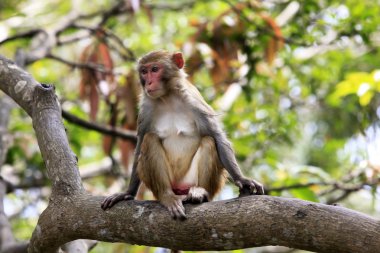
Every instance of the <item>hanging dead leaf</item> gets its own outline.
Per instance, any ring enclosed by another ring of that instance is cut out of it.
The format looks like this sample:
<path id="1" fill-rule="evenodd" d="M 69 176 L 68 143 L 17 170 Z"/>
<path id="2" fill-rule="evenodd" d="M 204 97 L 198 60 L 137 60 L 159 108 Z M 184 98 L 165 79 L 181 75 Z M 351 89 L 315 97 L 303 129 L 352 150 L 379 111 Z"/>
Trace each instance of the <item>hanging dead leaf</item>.
<path id="1" fill-rule="evenodd" d="M 190 57 L 189 56 L 186 62 L 186 71 L 189 76 L 189 80 L 193 83 L 193 75 L 202 67 L 203 63 L 202 55 L 201 54 L 198 50 L 194 50 L 194 51 Z"/>
<path id="2" fill-rule="evenodd" d="M 119 112 L 117 108 L 118 103 L 117 99 L 115 102 L 110 104 L 110 114 L 109 112 L 110 118 L 108 124 L 109 126 L 114 127 L 117 125 L 118 116 Z M 116 141 L 115 137 L 108 135 L 104 135 L 103 137 L 103 141 L 102 146 L 103 144 L 103 150 L 107 155 L 111 155 L 113 147 Z"/>
<path id="3" fill-rule="evenodd" d="M 243 11 L 249 8 L 257 14 L 257 18 L 262 20 L 268 28 L 268 34 L 270 38 L 263 53 L 266 62 L 269 68 L 276 56 L 283 45 L 284 41 L 280 27 L 276 23 L 273 18 L 263 13 L 259 2 L 255 1 L 250 1 L 245 3 L 238 3 L 220 15 L 214 21 L 202 23 L 191 21 L 192 25 L 197 28 L 197 31 L 190 40 L 191 44 L 206 43 L 211 50 L 212 63 L 209 72 L 212 80 L 214 84 L 218 89 L 226 87 L 240 77 L 236 75 L 237 71 L 242 64 L 239 60 L 239 53 L 245 50 L 242 46 L 246 44 L 247 31 L 249 31 L 249 24 L 246 22 L 249 17 L 242 19 Z M 191 55 L 187 68 L 189 72 L 190 78 L 197 72 L 204 61 L 202 55 L 197 46 L 193 46 L 195 49 Z"/>
<path id="4" fill-rule="evenodd" d="M 99 30 L 94 41 L 84 49 L 80 57 L 80 62 L 89 66 L 81 69 L 81 78 L 79 91 L 81 99 L 87 99 L 90 104 L 90 119 L 95 121 L 99 106 L 100 93 L 106 97 L 109 95 L 111 90 L 115 89 L 114 78 L 112 73 L 113 63 L 108 45 L 104 41 L 104 31 Z M 94 68 L 93 66 L 98 66 L 98 68 Z"/>
<path id="5" fill-rule="evenodd" d="M 273 65 L 272 64 L 277 54 L 282 47 L 284 43 L 284 41 L 280 27 L 276 24 L 275 20 L 269 16 L 261 13 L 260 16 L 267 24 L 268 26 L 271 30 L 273 34 L 270 36 L 273 38 L 271 38 L 266 46 L 265 53 L 265 58 L 269 65 Z"/>
<path id="6" fill-rule="evenodd" d="M 221 88 L 227 86 L 234 81 L 237 68 L 240 64 L 236 64 L 238 61 L 238 54 L 241 49 L 243 34 L 245 32 L 245 28 L 244 24 L 234 11 L 240 11 L 245 5 L 237 4 L 234 10 L 230 9 L 223 13 L 214 21 L 207 23 L 196 24 L 198 30 L 192 39 L 193 43 L 205 43 L 210 47 L 211 51 L 212 66 L 209 70 L 212 81 L 217 88 Z M 199 50 L 195 50 L 190 57 L 187 69 L 191 78 L 196 71 L 201 67 L 203 61 L 201 52 Z"/>
<path id="7" fill-rule="evenodd" d="M 133 161 L 133 156 L 135 148 L 135 144 L 133 142 L 126 140 L 120 140 L 118 141 L 118 145 L 121 155 L 121 161 L 126 172 L 128 172 L 131 164 L 131 161 Z M 123 128 L 127 130 L 136 130 L 136 125 L 133 125 L 125 124 Z"/>
<path id="8" fill-rule="evenodd" d="M 136 78 L 136 74 L 134 71 L 130 71 L 125 79 L 125 84 L 119 88 L 118 93 L 118 99 L 120 102 L 123 112 L 125 112 L 124 117 L 124 124 L 123 128 L 129 130 L 136 130 L 137 122 L 137 110 L 138 98 L 140 94 L 141 90 L 139 82 Z M 125 169 L 128 169 L 130 166 L 130 161 L 132 161 L 135 147 L 135 144 L 130 141 L 120 139 L 118 143 L 122 158 L 121 159 Z"/>
<path id="9" fill-rule="evenodd" d="M 123 128 L 129 130 L 136 130 L 137 120 L 137 109 L 138 99 L 141 89 L 138 81 L 136 78 L 136 73 L 132 70 L 128 75 L 118 81 L 119 84 L 115 92 L 116 96 L 115 103 L 113 103 L 110 112 L 111 118 L 110 116 L 109 125 L 113 127 L 117 126 L 121 122 L 123 122 Z M 103 149 L 106 154 L 110 155 L 115 144 L 117 144 L 121 154 L 121 161 L 127 174 L 130 163 L 132 159 L 135 147 L 135 145 L 132 141 L 118 139 L 118 140 L 111 136 L 103 136 Z"/>
<path id="10" fill-rule="evenodd" d="M 153 12 L 150 6 L 146 4 L 142 4 L 141 6 L 143 11 L 145 12 L 148 17 L 150 23 L 153 24 L 154 21 L 154 17 Z"/>

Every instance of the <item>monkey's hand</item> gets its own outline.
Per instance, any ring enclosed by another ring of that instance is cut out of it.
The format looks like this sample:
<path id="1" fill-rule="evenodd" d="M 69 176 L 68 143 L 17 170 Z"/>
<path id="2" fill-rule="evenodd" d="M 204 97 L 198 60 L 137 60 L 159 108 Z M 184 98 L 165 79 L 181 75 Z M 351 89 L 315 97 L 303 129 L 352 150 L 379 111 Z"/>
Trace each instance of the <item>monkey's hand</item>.
<path id="1" fill-rule="evenodd" d="M 251 195 L 263 195 L 264 193 L 264 188 L 262 184 L 254 180 L 242 177 L 241 179 L 235 180 L 235 184 L 239 187 L 239 197 L 241 197 Z"/>
<path id="2" fill-rule="evenodd" d="M 104 210 L 108 209 L 115 205 L 117 203 L 124 200 L 133 200 L 135 197 L 127 192 L 123 193 L 117 193 L 105 198 L 101 205 L 101 208 Z"/>

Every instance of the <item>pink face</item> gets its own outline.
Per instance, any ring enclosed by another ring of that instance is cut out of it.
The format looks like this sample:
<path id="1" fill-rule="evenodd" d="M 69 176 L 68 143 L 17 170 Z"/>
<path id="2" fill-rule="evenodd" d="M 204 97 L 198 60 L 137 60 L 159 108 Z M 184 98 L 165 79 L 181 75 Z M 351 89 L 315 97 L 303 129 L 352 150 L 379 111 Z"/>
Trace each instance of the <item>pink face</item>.
<path id="1" fill-rule="evenodd" d="M 156 98 L 162 96 L 165 92 L 162 81 L 163 68 L 162 64 L 152 62 L 154 63 L 149 63 L 141 66 L 139 72 L 140 70 L 140 75 L 142 83 L 144 87 L 144 89 L 147 95 L 153 98 Z"/>

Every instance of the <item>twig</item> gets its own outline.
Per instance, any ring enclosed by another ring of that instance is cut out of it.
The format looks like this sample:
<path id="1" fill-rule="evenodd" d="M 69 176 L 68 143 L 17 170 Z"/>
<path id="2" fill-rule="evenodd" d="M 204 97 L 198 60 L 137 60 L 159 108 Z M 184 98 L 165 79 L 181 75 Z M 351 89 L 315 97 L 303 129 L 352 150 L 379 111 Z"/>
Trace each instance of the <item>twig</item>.
<path id="1" fill-rule="evenodd" d="M 122 139 L 129 140 L 135 142 L 137 141 L 136 132 L 134 131 L 125 130 L 118 128 L 101 125 L 93 122 L 89 122 L 79 118 L 64 110 L 62 110 L 62 114 L 63 118 L 64 118 L 70 122 L 81 126 L 87 129 L 96 131 L 104 134 L 122 138 Z"/>
<path id="2" fill-rule="evenodd" d="M 44 32 L 44 30 L 42 29 L 34 29 L 32 30 L 31 30 L 19 33 L 15 35 L 4 39 L 5 40 L 0 41 L 0 45 L 4 44 L 8 42 L 22 38 L 29 38 L 35 36 L 36 34 Z"/>
<path id="3" fill-rule="evenodd" d="M 80 63 L 67 60 L 60 57 L 52 54 L 51 53 L 47 55 L 46 54 L 46 58 L 55 60 L 63 63 L 70 66 L 70 67 L 77 68 L 94 70 L 100 72 L 107 74 L 114 74 L 112 70 L 108 69 L 105 69 L 103 65 L 102 64 L 86 63 Z"/>
<path id="4" fill-rule="evenodd" d="M 286 37 L 280 36 L 275 34 L 272 29 L 268 29 L 267 27 L 258 27 L 255 29 L 259 32 L 262 32 L 268 34 L 277 40 L 282 41 L 288 44 L 291 44 L 301 46 L 311 46 L 304 43 L 295 41 L 289 38 L 284 38 Z M 227 3 L 236 14 L 246 22 L 250 24 L 254 23 L 253 22 L 250 18 L 245 15 L 244 12 L 240 11 L 235 5 L 228 0 L 222 0 Z"/>
<path id="5" fill-rule="evenodd" d="M 287 186 L 283 186 L 274 188 L 269 188 L 265 189 L 265 192 L 269 194 L 271 192 L 279 192 L 287 190 L 297 189 L 302 188 L 306 188 L 314 186 L 329 186 L 334 184 L 335 183 L 321 182 L 310 182 L 312 183 L 296 184 Z"/>
<path id="6" fill-rule="evenodd" d="M 179 4 L 174 5 L 172 4 L 163 3 L 149 4 L 150 3 L 145 4 L 145 6 L 151 9 L 163 10 L 180 11 L 184 9 L 184 8 L 188 8 L 192 7 L 195 3 L 197 1 L 189 1 L 187 2 L 182 2 Z"/>
<path id="7" fill-rule="evenodd" d="M 106 37 L 104 38 L 111 39 L 116 42 L 117 45 L 119 46 L 128 53 L 128 55 L 124 55 L 123 53 L 118 50 L 114 49 L 123 57 L 124 60 L 131 61 L 135 61 L 136 59 L 136 57 L 131 49 L 127 48 L 122 41 L 121 38 L 116 35 L 110 30 L 105 28 L 101 28 L 102 31 Z M 96 34 L 99 30 L 100 28 L 98 27 L 94 27 L 96 28 L 80 25 L 76 25 L 76 24 L 71 27 L 74 28 L 81 29 L 90 31 L 92 34 Z"/>

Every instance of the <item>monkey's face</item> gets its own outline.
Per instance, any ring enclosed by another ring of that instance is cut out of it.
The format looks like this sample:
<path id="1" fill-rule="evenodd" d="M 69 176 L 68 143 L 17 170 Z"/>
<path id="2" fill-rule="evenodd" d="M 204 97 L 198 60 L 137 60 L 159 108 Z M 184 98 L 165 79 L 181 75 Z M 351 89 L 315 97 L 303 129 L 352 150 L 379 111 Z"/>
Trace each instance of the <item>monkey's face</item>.
<path id="1" fill-rule="evenodd" d="M 163 81 L 164 67 L 161 63 L 156 63 L 155 62 L 146 64 L 140 66 L 139 71 L 140 79 L 146 95 L 154 99 L 158 98 L 166 94 L 166 88 Z"/>

